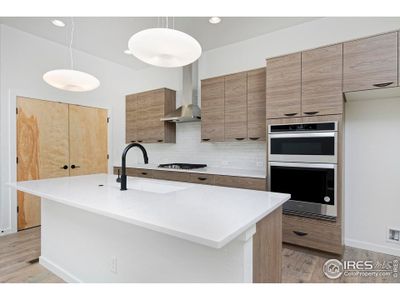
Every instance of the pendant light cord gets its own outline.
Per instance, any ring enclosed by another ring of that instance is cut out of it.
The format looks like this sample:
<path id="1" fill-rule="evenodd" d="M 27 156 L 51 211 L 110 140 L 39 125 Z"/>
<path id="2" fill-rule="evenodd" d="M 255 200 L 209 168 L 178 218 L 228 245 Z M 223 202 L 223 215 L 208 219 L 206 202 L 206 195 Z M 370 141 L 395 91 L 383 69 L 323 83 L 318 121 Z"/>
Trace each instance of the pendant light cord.
<path id="1" fill-rule="evenodd" d="M 74 37 L 74 33 L 75 27 L 74 19 L 75 18 L 71 17 L 71 29 L 70 42 L 69 46 L 70 58 L 71 68 L 73 71 L 74 67 L 73 54 L 72 50 L 72 46 Z"/>

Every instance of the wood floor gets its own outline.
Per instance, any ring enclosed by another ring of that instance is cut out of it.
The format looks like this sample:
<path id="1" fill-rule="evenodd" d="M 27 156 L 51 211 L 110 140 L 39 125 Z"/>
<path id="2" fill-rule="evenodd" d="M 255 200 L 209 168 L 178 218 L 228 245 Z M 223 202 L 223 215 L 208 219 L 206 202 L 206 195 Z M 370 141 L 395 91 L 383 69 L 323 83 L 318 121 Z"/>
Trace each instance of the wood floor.
<path id="1" fill-rule="evenodd" d="M 40 254 L 40 227 L 22 231 L 15 234 L 0 237 L 0 282 L 27 283 L 59 283 L 63 281 L 40 265 L 37 260 Z M 297 283 L 306 282 L 310 283 L 333 282 L 393 282 L 400 283 L 400 278 L 394 278 L 393 276 L 372 278 L 352 277 L 345 277 L 335 280 L 330 280 L 326 278 L 322 271 L 322 267 L 326 260 L 335 257 L 327 254 L 287 245 L 283 247 L 283 282 L 290 283 Z M 374 252 L 353 248 L 347 247 L 345 251 L 343 259 L 348 260 L 366 259 L 381 262 L 396 259 L 400 261 L 400 257 L 396 257 Z"/>

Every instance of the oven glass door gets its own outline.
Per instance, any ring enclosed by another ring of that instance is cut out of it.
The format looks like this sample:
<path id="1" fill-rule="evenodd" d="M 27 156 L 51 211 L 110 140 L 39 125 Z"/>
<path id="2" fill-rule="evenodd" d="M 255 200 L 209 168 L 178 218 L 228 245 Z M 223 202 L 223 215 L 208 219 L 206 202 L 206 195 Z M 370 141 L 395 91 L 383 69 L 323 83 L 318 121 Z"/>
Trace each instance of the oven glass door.
<path id="1" fill-rule="evenodd" d="M 335 169 L 322 166 L 317 167 L 297 166 L 289 166 L 271 165 L 270 170 L 270 177 L 271 191 L 291 194 L 291 200 L 314 203 L 333 205 L 335 204 Z"/>
<path id="2" fill-rule="evenodd" d="M 269 149 L 270 161 L 296 161 L 319 162 L 336 163 L 336 132 L 330 132 L 328 133 L 284 134 L 271 134 L 270 137 Z"/>

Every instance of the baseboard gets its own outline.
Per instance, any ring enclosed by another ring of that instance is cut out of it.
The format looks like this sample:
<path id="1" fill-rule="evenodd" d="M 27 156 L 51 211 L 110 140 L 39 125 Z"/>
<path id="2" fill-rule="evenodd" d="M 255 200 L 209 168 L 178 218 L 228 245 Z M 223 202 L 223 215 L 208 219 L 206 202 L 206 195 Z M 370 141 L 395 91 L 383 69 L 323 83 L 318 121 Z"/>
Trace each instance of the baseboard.
<path id="1" fill-rule="evenodd" d="M 373 251 L 382 253 L 396 256 L 400 256 L 400 248 L 389 247 L 371 243 L 361 241 L 352 239 L 345 239 L 345 245 L 348 246 L 356 248 L 361 248 L 361 249 Z"/>
<path id="2" fill-rule="evenodd" d="M 71 283 L 78 283 L 82 282 L 82 281 L 70 273 L 51 261 L 46 258 L 40 255 L 39 259 L 39 263 L 44 267 L 54 274 L 62 279 L 66 282 Z"/>
<path id="3" fill-rule="evenodd" d="M 16 233 L 17 231 L 10 228 L 6 228 L 8 229 L 1 229 L 0 232 L 0 236 L 4 235 L 13 234 L 11 233 Z"/>

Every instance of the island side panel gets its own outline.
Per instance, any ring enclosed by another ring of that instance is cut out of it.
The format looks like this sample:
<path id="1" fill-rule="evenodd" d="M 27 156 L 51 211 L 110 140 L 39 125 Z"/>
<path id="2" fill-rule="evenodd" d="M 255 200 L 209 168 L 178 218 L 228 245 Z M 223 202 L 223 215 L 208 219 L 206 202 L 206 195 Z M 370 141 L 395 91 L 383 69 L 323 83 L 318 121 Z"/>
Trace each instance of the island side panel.
<path id="1" fill-rule="evenodd" d="M 218 249 L 198 244 L 147 229 L 58 203 L 47 199 L 42 199 L 42 251 L 40 259 L 41 264 L 66 281 L 71 282 L 240 282 L 252 282 L 252 246 L 255 229 L 249 230 L 222 248 Z"/>
<path id="2" fill-rule="evenodd" d="M 280 207 L 257 223 L 256 229 L 256 233 L 253 237 L 253 283 L 280 283 L 282 280 L 282 207 Z"/>

